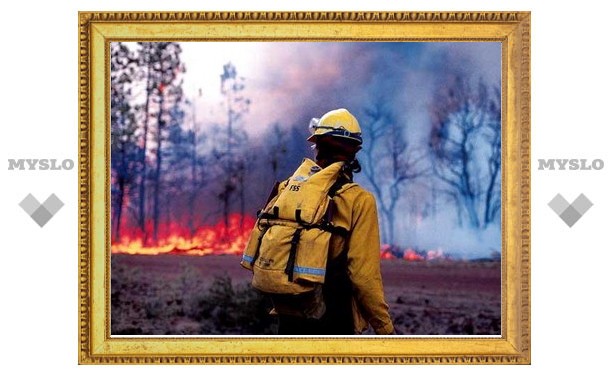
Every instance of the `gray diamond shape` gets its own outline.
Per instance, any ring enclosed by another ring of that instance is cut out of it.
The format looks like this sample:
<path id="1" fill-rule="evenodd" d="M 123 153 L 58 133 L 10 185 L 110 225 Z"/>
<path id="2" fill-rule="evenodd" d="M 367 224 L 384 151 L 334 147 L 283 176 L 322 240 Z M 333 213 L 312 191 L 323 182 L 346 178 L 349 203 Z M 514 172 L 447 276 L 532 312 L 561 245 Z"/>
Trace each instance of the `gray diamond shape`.
<path id="1" fill-rule="evenodd" d="M 560 217 L 562 213 L 570 206 L 568 201 L 560 194 L 557 194 L 548 204 L 551 209 L 557 213 Z"/>
<path id="2" fill-rule="evenodd" d="M 33 213 L 39 208 L 40 204 L 38 200 L 31 194 L 28 194 L 19 204 L 19 205 L 28 215 L 32 216 Z"/>
<path id="3" fill-rule="evenodd" d="M 30 192 L 19 204 L 20 206 L 41 228 L 62 208 L 64 204 L 55 194 L 51 194 L 42 205 Z"/>
<path id="4" fill-rule="evenodd" d="M 47 200 L 41 205 L 43 206 L 49 211 L 51 215 L 55 215 L 64 204 L 63 203 L 55 194 L 51 194 Z"/>
<path id="5" fill-rule="evenodd" d="M 41 227 L 43 227 L 53 216 L 44 206 L 40 206 L 33 214 L 31 214 L 32 219 Z"/>
<path id="6" fill-rule="evenodd" d="M 564 211 L 564 212 L 560 214 L 561 219 L 570 227 L 571 227 L 583 216 L 578 211 L 571 206 Z"/>
<path id="7" fill-rule="evenodd" d="M 567 201 L 559 192 L 548 204 L 549 206 L 569 227 L 571 227 L 594 205 L 582 192 L 570 205 Z"/>
<path id="8" fill-rule="evenodd" d="M 593 205 L 593 204 L 585 195 L 581 193 L 579 197 L 575 199 L 571 205 L 574 209 L 575 209 L 582 215 L 584 215 Z"/>

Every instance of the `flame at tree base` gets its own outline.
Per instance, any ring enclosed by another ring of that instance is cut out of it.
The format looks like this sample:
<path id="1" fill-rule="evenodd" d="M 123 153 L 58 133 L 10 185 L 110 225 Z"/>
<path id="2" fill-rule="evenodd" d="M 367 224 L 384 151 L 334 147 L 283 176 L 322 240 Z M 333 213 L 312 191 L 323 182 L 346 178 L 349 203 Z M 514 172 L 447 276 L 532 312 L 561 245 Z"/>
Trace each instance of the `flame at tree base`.
<path id="1" fill-rule="evenodd" d="M 400 259 L 413 262 L 418 261 L 445 260 L 451 260 L 451 257 L 445 254 L 441 249 L 418 252 L 411 248 L 405 249 L 407 250 L 402 250 L 396 246 L 392 246 L 388 244 L 382 244 L 380 253 L 381 259 L 385 260 Z"/>
<path id="2" fill-rule="evenodd" d="M 137 254 L 148 255 L 173 254 L 190 255 L 198 256 L 216 254 L 242 254 L 247 242 L 251 231 L 255 223 L 255 219 L 251 216 L 236 214 L 232 214 L 228 219 L 227 224 L 222 220 L 215 225 L 203 226 L 192 232 L 186 227 L 175 223 L 160 225 L 159 229 L 164 231 L 157 241 L 145 242 L 146 238 L 139 229 L 121 229 L 121 239 L 111 244 L 111 253 Z M 151 229 L 149 224 L 147 229 Z"/>
<path id="3" fill-rule="evenodd" d="M 178 223 L 162 224 L 158 228 L 163 231 L 156 242 L 152 241 L 146 242 L 146 237 L 140 229 L 134 228 L 130 229 L 122 228 L 120 240 L 112 243 L 110 252 L 118 254 L 161 255 L 166 254 L 199 256 L 210 255 L 241 255 L 246 247 L 251 231 L 255 224 L 255 220 L 252 216 L 236 214 L 232 214 L 228 219 L 227 224 L 222 220 L 213 225 L 202 226 L 193 232 L 186 227 Z M 402 250 L 395 246 L 383 244 L 380 251 L 380 257 L 385 260 L 400 259 L 407 261 L 422 261 L 451 259 L 440 250 L 417 252 L 411 248 Z M 146 227 L 150 236 L 152 224 L 148 223 Z"/>

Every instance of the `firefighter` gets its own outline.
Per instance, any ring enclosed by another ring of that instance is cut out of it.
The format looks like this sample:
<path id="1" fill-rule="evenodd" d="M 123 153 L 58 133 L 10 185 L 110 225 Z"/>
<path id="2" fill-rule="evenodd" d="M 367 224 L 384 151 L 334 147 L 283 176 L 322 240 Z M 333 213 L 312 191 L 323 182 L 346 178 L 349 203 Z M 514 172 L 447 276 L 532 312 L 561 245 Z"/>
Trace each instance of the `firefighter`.
<path id="1" fill-rule="evenodd" d="M 323 298 L 326 310 L 321 319 L 309 319 L 286 315 L 279 315 L 279 334 L 288 335 L 302 334 L 325 335 L 339 335 L 362 334 L 370 325 L 376 334 L 394 334 L 394 329 L 384 297 L 383 286 L 380 269 L 380 253 L 379 230 L 375 197 L 358 185 L 352 184 L 345 190 L 339 190 L 334 197 L 333 224 L 349 230 L 349 237 L 337 235 L 332 236 L 326 276 L 323 286 Z M 307 140 L 313 144 L 316 162 L 322 169 L 335 162 L 341 161 L 345 162 L 339 184 L 352 183 L 354 173 L 361 171 L 356 155 L 361 148 L 362 142 L 361 130 L 357 120 L 347 109 L 337 109 L 324 114 L 320 119 L 311 120 L 312 135 Z"/>

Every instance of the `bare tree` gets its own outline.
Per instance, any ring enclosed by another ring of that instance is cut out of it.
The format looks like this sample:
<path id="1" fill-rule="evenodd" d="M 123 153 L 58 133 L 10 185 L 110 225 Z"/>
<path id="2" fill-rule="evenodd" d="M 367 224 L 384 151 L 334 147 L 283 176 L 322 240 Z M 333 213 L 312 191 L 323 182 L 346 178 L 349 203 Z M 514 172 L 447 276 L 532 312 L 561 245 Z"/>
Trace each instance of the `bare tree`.
<path id="1" fill-rule="evenodd" d="M 485 225 L 495 222 L 500 211 L 501 207 L 501 192 L 500 188 L 501 178 L 501 108 L 500 104 L 501 98 L 500 89 L 496 88 L 491 95 L 491 99 L 488 105 L 488 111 L 490 115 L 489 121 L 485 123 L 485 128 L 484 135 L 491 148 L 487 165 L 489 181 L 485 193 L 485 207 L 483 216 Z"/>
<path id="2" fill-rule="evenodd" d="M 431 115 L 432 123 L 430 137 L 430 143 L 433 169 L 436 177 L 444 186 L 444 193 L 457 203 L 458 219 L 460 223 L 465 218 L 473 228 L 483 228 L 496 220 L 500 207 L 501 139 L 500 96 L 499 90 L 492 90 L 481 82 L 474 87 L 466 78 L 456 77 L 450 84 L 440 89 L 431 106 Z"/>
<path id="3" fill-rule="evenodd" d="M 395 244 L 396 218 L 397 206 L 407 185 L 413 180 L 424 174 L 426 169 L 421 162 L 424 156 L 418 156 L 416 151 L 410 148 L 405 135 L 405 128 L 394 115 L 390 108 L 381 101 L 363 110 L 362 132 L 364 139 L 363 153 L 363 170 L 377 200 L 378 207 L 383 217 L 382 228 L 382 238 L 384 243 Z"/>
<path id="4" fill-rule="evenodd" d="M 145 242 L 148 242 L 150 237 L 157 238 L 160 204 L 159 200 L 164 138 L 167 133 L 165 129 L 171 118 L 169 111 L 182 96 L 181 83 L 177 80 L 184 68 L 180 60 L 181 49 L 179 44 L 174 42 L 140 42 L 134 52 L 137 67 L 131 74 L 136 88 L 143 92 L 134 94 L 132 100 L 134 117 L 138 123 L 138 127 L 133 134 L 138 138 L 139 150 L 139 156 L 134 160 L 137 167 L 138 188 L 134 197 L 136 221 L 144 236 Z M 145 222 L 150 219 L 154 222 L 152 236 Z"/>
<path id="5" fill-rule="evenodd" d="M 137 125 L 134 115 L 134 109 L 131 103 L 133 99 L 132 90 L 135 70 L 139 69 L 135 55 L 123 42 L 111 43 L 111 79 L 110 83 L 111 97 L 111 180 L 113 229 L 111 230 L 114 240 L 118 240 L 121 236 L 121 226 L 123 221 L 124 207 L 128 198 L 128 192 L 134 187 L 137 170 L 136 159 L 140 152 L 136 136 Z"/>
<path id="6" fill-rule="evenodd" d="M 225 227 L 224 238 L 227 239 L 228 234 L 232 200 L 236 194 L 240 205 L 241 225 L 243 221 L 245 206 L 245 175 L 247 167 L 245 150 L 248 137 L 241 123 L 243 115 L 249 110 L 250 99 L 244 97 L 245 81 L 243 77 L 238 76 L 236 67 L 230 62 L 223 66 L 223 72 L 220 76 L 220 91 L 225 101 L 224 107 L 227 116 L 225 124 L 217 126 L 214 131 L 214 135 L 217 142 L 213 150 L 213 156 L 222 170 L 219 175 L 221 184 L 217 197 L 221 202 L 223 218 Z"/>
<path id="7" fill-rule="evenodd" d="M 208 185 L 207 172 L 204 168 L 206 165 L 206 157 L 199 154 L 199 145 L 206 140 L 206 135 L 200 133 L 200 127 L 196 115 L 195 99 L 187 102 L 191 110 L 191 128 L 188 133 L 188 146 L 187 151 L 189 151 L 189 166 L 190 170 L 189 181 L 191 185 L 188 202 L 189 214 L 189 227 L 192 234 L 195 232 L 198 221 L 196 221 L 196 200 L 201 190 Z M 201 89 L 198 96 L 201 96 Z"/>
<path id="8" fill-rule="evenodd" d="M 288 153 L 286 131 L 284 131 L 279 123 L 274 123 L 269 129 L 266 135 L 266 144 L 268 147 L 267 156 L 271 171 L 273 181 L 280 180 L 279 173 L 282 169 L 287 159 L 287 151 Z"/>
<path id="9" fill-rule="evenodd" d="M 140 66 L 144 68 L 145 86 L 145 103 L 139 108 L 143 114 L 142 121 L 143 125 L 142 130 L 141 145 L 142 147 L 139 159 L 139 176 L 138 215 L 138 223 L 141 230 L 145 235 L 146 208 L 145 210 L 146 196 L 147 160 L 147 147 L 149 135 L 149 121 L 151 116 L 150 111 L 151 98 L 155 95 L 156 87 L 157 87 L 153 78 L 153 67 L 157 59 L 156 54 L 155 44 L 150 42 L 144 42 L 140 44 L 139 57 Z"/>

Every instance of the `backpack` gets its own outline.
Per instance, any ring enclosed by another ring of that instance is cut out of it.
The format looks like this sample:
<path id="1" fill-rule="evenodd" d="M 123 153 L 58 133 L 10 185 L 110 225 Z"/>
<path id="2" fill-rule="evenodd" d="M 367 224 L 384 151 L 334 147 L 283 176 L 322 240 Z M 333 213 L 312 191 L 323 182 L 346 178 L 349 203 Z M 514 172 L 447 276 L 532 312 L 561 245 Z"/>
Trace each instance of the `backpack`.
<path id="1" fill-rule="evenodd" d="M 331 224 L 333 209 L 333 197 L 344 183 L 341 179 L 344 162 L 336 162 L 325 168 L 320 167 L 310 159 L 305 159 L 298 168 L 260 212 L 242 257 L 241 265 L 253 272 L 252 286 L 262 292 L 272 295 L 276 312 L 304 315 L 312 317 L 320 317 L 325 310 L 322 301 L 321 288 L 325 278 L 330 242 L 332 234 L 348 236 L 348 230 Z"/>

